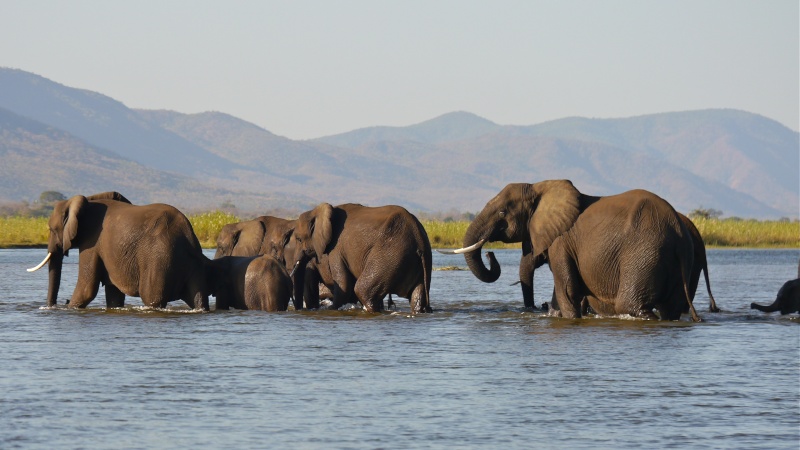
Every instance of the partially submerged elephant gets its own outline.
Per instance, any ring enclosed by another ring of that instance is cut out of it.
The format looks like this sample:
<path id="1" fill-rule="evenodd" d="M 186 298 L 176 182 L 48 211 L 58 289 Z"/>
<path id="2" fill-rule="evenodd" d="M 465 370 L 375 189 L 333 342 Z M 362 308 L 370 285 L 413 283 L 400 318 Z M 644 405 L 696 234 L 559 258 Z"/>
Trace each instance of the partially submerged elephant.
<path id="1" fill-rule="evenodd" d="M 292 292 L 292 282 L 283 263 L 272 256 L 266 255 L 258 256 L 225 256 L 215 259 L 209 263 L 211 268 L 210 276 L 213 286 L 211 293 L 216 297 L 216 310 L 226 310 L 230 308 L 270 311 L 287 311 Z"/>
<path id="2" fill-rule="evenodd" d="M 704 274 L 709 300 L 709 312 L 719 312 L 720 310 L 717 306 L 711 290 L 707 262 L 705 244 L 699 231 L 691 220 L 681 213 L 677 213 L 689 233 L 689 237 L 692 241 L 694 252 L 693 262 L 689 284 L 689 296 L 693 302 L 699 283 L 700 275 Z M 522 241 L 522 257 L 520 263 L 519 282 L 522 287 L 524 304 L 526 308 L 535 308 L 533 297 L 533 272 L 546 262 L 546 252 L 534 256 L 530 242 Z M 588 302 L 584 300 L 581 308 L 584 313 L 588 310 Z M 683 311 L 684 313 L 689 312 L 689 306 L 687 302 Z M 550 307 L 545 303 L 542 308 L 546 310 Z"/>
<path id="3" fill-rule="evenodd" d="M 689 231 L 674 209 L 663 199 L 647 191 L 636 190 L 608 197 L 598 197 L 581 194 L 569 180 L 551 180 L 533 184 L 519 183 L 509 184 L 483 208 L 470 225 L 464 237 L 464 248 L 454 251 L 464 254 L 470 270 L 480 281 L 493 282 L 500 277 L 500 267 L 493 253 L 487 252 L 491 268 L 486 268 L 481 260 L 481 249 L 485 242 L 530 242 L 533 261 L 545 254 L 554 277 L 555 305 L 564 317 L 582 317 L 581 301 L 585 298 L 593 310 L 601 315 L 628 315 L 657 318 L 652 309 L 657 309 L 662 320 L 677 320 L 687 304 L 695 322 L 699 320 L 688 293 L 694 259 L 694 250 Z"/>
<path id="4" fill-rule="evenodd" d="M 294 244 L 290 239 L 297 221 L 270 216 L 261 216 L 254 219 L 225 225 L 221 230 L 217 240 L 217 249 L 214 259 L 226 256 L 246 256 L 269 255 L 274 257 L 283 262 L 287 270 L 293 270 L 292 264 L 297 260 L 295 253 Z M 292 276 L 293 288 L 293 305 L 297 311 L 304 308 L 314 309 L 319 308 L 320 299 L 329 298 L 333 295 L 328 288 L 319 282 L 319 278 L 314 261 L 309 261 L 299 272 L 295 271 Z M 303 281 L 296 282 L 299 274 L 302 271 Z"/>
<path id="5" fill-rule="evenodd" d="M 755 303 L 750 304 L 751 309 L 756 309 L 763 312 L 772 312 L 779 311 L 781 315 L 789 314 L 796 312 L 800 312 L 800 262 L 798 265 L 798 278 L 785 282 L 778 292 L 775 301 L 770 305 L 766 306 Z"/>
<path id="6" fill-rule="evenodd" d="M 184 300 L 191 308 L 209 310 L 208 289 L 205 282 L 206 258 L 187 218 L 175 208 L 166 204 L 133 205 L 123 196 L 115 191 L 85 197 L 81 195 L 56 203 L 48 224 L 50 231 L 47 256 L 38 266 L 27 270 L 34 271 L 49 263 L 48 307 L 56 305 L 61 278 L 63 257 L 72 249 L 80 250 L 77 282 L 68 306 L 75 308 L 84 308 L 95 298 L 101 283 L 105 285 L 107 307 L 123 307 L 126 295 L 140 297 L 145 305 L 152 307 L 164 307 L 172 300 Z"/>
<path id="7" fill-rule="evenodd" d="M 332 306 L 337 309 L 343 305 L 357 300 L 370 312 L 383 310 L 383 299 L 386 295 L 393 294 L 410 299 L 412 312 L 431 312 L 429 295 L 432 266 L 431 246 L 426 232 L 416 217 L 400 206 L 368 207 L 356 204 L 345 204 L 334 207 L 327 203 L 323 203 L 299 216 L 292 239 L 295 243 L 297 254 L 296 263 L 302 264 L 311 258 L 316 262 L 321 281 L 333 291 Z"/>

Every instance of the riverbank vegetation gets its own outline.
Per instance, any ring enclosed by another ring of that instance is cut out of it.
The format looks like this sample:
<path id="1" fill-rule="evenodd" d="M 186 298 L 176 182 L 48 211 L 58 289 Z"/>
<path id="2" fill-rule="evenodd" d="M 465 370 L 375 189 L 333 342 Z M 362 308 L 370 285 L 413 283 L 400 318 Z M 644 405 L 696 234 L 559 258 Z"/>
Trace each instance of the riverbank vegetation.
<path id="1" fill-rule="evenodd" d="M 770 248 L 800 248 L 800 221 L 766 221 L 693 217 L 693 221 L 702 235 L 707 247 Z M 47 245 L 48 233 L 48 217 L 13 217 L 0 217 L 0 248 L 23 247 L 43 247 Z M 433 248 L 455 248 L 460 247 L 469 222 L 464 220 L 455 221 L 423 220 L 423 225 L 427 232 Z M 230 213 L 217 211 L 190 215 L 189 218 L 201 244 L 206 248 L 215 248 L 217 236 L 223 226 L 228 223 L 237 222 L 241 219 Z M 492 243 L 485 248 L 519 248 L 520 244 Z"/>

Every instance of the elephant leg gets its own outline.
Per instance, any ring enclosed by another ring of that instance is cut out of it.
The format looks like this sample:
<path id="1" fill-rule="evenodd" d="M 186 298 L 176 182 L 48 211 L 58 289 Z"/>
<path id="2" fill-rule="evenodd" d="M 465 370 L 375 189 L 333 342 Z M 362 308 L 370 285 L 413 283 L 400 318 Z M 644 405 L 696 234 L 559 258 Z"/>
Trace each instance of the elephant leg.
<path id="1" fill-rule="evenodd" d="M 109 282 L 105 282 L 106 308 L 120 308 L 124 307 L 125 298 L 125 294 L 121 292 L 118 288 Z"/>
<path id="2" fill-rule="evenodd" d="M 335 279 L 332 301 L 332 309 L 337 310 L 347 303 L 354 302 L 353 297 L 354 296 L 353 289 L 355 282 L 354 277 L 349 272 L 342 270 Z"/>
<path id="3" fill-rule="evenodd" d="M 550 261 L 551 269 L 554 279 L 554 293 L 555 297 L 561 317 L 568 318 L 581 318 L 581 303 L 583 296 L 580 290 L 580 274 L 573 260 L 566 255 L 559 254 L 563 252 L 553 252 L 551 246 Z"/>
<path id="4" fill-rule="evenodd" d="M 519 277 L 523 298 L 525 308 L 535 308 L 534 298 L 533 281 L 534 271 L 536 262 L 532 252 L 532 245 L 528 242 L 523 242 L 522 246 L 523 254 L 520 262 L 519 273 Z"/>
<path id="5" fill-rule="evenodd" d="M 368 312 L 381 312 L 384 308 L 383 299 L 384 295 L 381 283 L 373 282 L 378 277 L 365 273 L 356 281 L 354 290 L 357 298 Z"/>
<path id="6" fill-rule="evenodd" d="M 86 255 L 82 254 L 79 260 L 78 280 L 68 305 L 72 308 L 85 308 L 96 296 L 99 290 L 101 280 L 99 268 L 99 262 L 95 256 L 90 254 Z"/>
<path id="7" fill-rule="evenodd" d="M 410 300 L 411 304 L 412 312 L 417 313 L 428 313 L 432 312 L 430 305 L 426 302 L 425 284 L 418 284 L 412 292 L 411 298 Z"/>
<path id="8" fill-rule="evenodd" d="M 307 268 L 305 271 L 305 275 L 303 283 L 303 296 L 304 298 L 299 301 L 295 300 L 295 308 L 297 311 L 299 305 L 302 310 L 304 300 L 305 308 L 310 309 L 319 309 L 320 305 L 320 277 L 318 271 L 314 269 Z"/>

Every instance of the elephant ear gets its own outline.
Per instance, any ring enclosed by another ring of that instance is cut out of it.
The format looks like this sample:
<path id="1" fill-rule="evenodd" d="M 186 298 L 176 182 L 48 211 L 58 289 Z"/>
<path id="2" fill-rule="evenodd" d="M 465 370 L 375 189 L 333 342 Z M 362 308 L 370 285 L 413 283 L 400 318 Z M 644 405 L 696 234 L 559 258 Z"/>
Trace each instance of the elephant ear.
<path id="1" fill-rule="evenodd" d="M 97 194 L 95 194 L 86 198 L 90 201 L 95 200 L 111 200 L 118 201 L 130 204 L 132 203 L 129 200 L 121 194 L 115 191 L 106 192 Z"/>
<path id="2" fill-rule="evenodd" d="M 533 184 L 531 191 L 534 211 L 530 220 L 529 227 L 534 256 L 537 257 L 548 249 L 555 239 L 569 230 L 577 219 L 580 213 L 580 193 L 569 180 L 552 180 Z"/>
<path id="3" fill-rule="evenodd" d="M 292 235 L 294 231 L 294 228 L 290 228 L 284 232 L 280 240 L 279 244 L 281 248 L 285 248 L 288 245 Z"/>
<path id="4" fill-rule="evenodd" d="M 312 240 L 312 244 L 315 252 L 318 258 L 325 253 L 326 248 L 330 242 L 332 235 L 332 223 L 333 207 L 327 203 L 322 203 L 315 208 L 312 213 L 312 220 L 310 224 L 310 229 Z"/>
<path id="5" fill-rule="evenodd" d="M 234 250 L 238 244 L 241 235 L 242 229 L 237 226 L 232 233 L 231 231 L 230 240 L 230 244 L 226 256 L 229 256 L 233 254 Z"/>
<path id="6" fill-rule="evenodd" d="M 64 254 L 72 247 L 78 232 L 78 217 L 81 210 L 87 202 L 86 197 L 78 195 L 73 197 L 69 200 L 63 217 L 64 223 L 64 229 L 62 239 Z"/>

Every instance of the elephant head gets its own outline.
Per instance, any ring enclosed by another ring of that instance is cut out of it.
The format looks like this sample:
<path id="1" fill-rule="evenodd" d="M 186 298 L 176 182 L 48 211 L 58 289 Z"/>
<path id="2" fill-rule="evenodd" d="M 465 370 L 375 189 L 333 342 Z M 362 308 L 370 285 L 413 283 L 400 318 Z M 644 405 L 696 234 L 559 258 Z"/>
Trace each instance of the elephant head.
<path id="1" fill-rule="evenodd" d="M 507 243 L 530 242 L 532 246 L 532 258 L 538 258 L 548 249 L 555 239 L 570 229 L 580 214 L 581 193 L 567 180 L 551 180 L 533 184 L 519 183 L 509 184 L 497 195 L 489 201 L 468 227 L 463 242 L 464 248 L 456 250 L 453 253 L 464 253 L 467 264 L 474 275 L 483 282 L 494 282 L 500 277 L 500 267 L 492 252 L 487 253 L 490 263 L 490 269 L 486 268 L 481 259 L 481 247 L 488 242 L 498 241 Z"/>
<path id="2" fill-rule="evenodd" d="M 82 212 L 88 203 L 94 200 L 112 200 L 130 203 L 125 197 L 116 192 L 107 192 L 87 197 L 80 195 L 56 203 L 48 223 L 49 230 L 48 249 L 48 254 L 40 264 L 27 270 L 33 272 L 39 269 L 49 262 L 49 279 L 47 299 L 47 305 L 53 307 L 56 303 L 59 289 L 63 259 L 68 253 L 71 248 L 79 247 L 81 242 L 100 224 L 84 223 L 79 227 L 79 221 Z"/>
<path id="3" fill-rule="evenodd" d="M 315 262 L 319 263 L 319 257 L 325 254 L 327 248 L 331 241 L 333 233 L 332 219 L 333 213 L 333 207 L 327 203 L 322 203 L 312 210 L 302 213 L 297 220 L 294 232 L 292 238 L 296 256 L 294 265 L 304 259 L 309 259 L 313 258 Z"/>
<path id="4" fill-rule="evenodd" d="M 217 238 L 217 250 L 214 257 L 216 259 L 225 256 L 254 256 L 261 253 L 262 243 L 264 239 L 266 231 L 266 225 L 261 221 L 253 220 L 249 221 L 227 224 L 221 230 Z"/>

